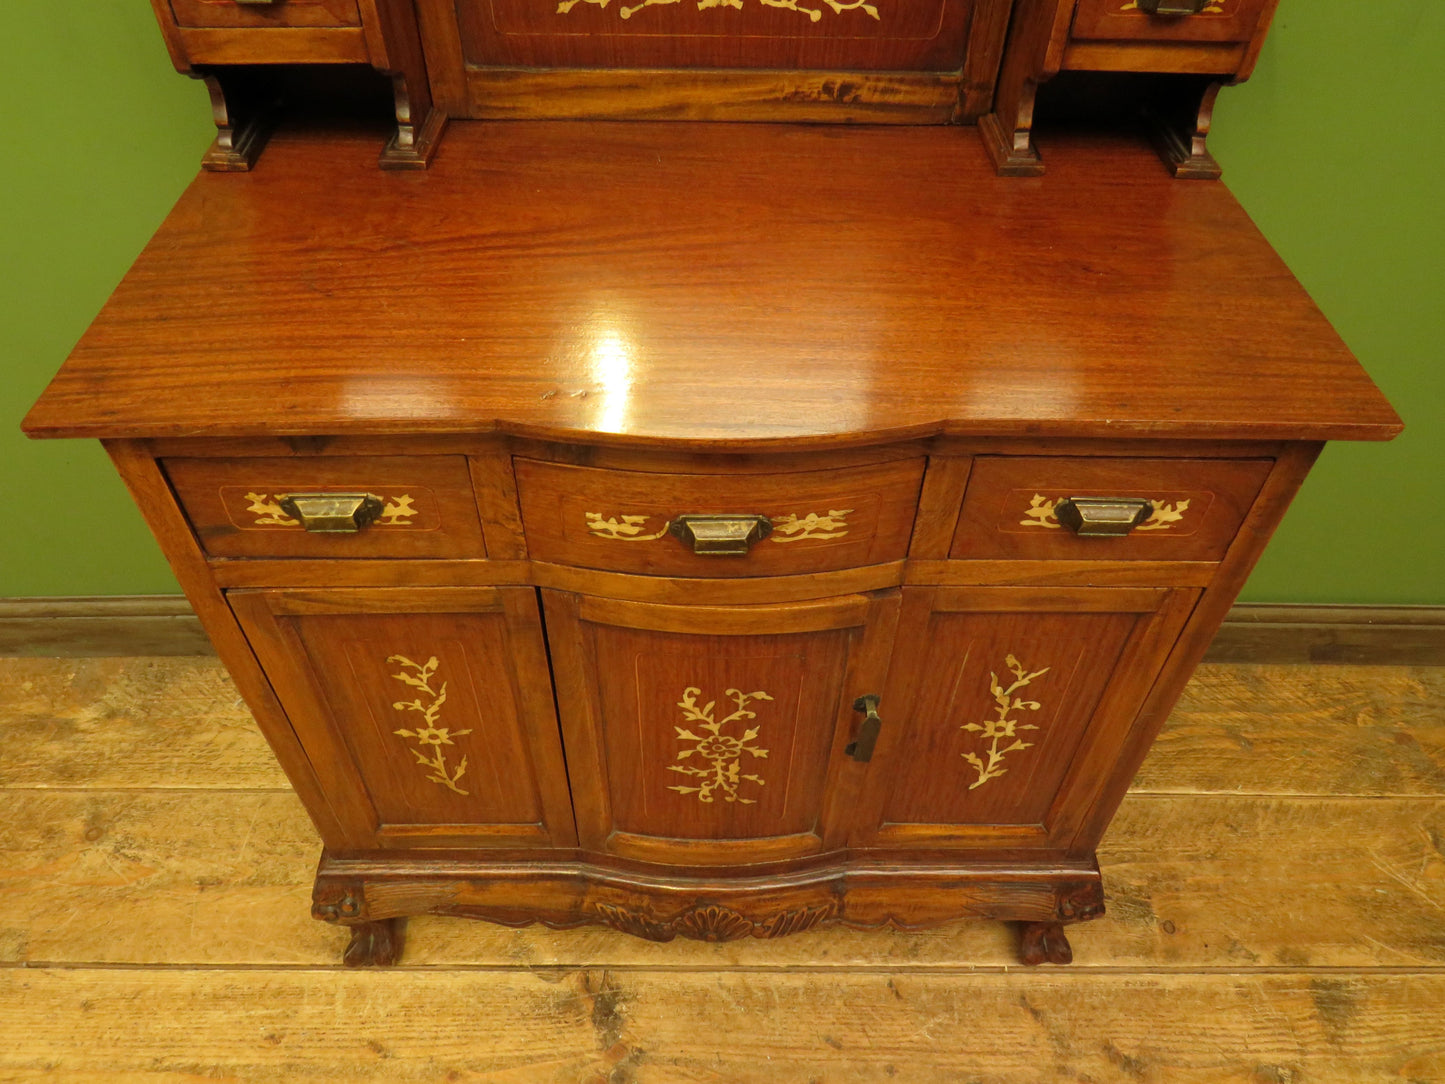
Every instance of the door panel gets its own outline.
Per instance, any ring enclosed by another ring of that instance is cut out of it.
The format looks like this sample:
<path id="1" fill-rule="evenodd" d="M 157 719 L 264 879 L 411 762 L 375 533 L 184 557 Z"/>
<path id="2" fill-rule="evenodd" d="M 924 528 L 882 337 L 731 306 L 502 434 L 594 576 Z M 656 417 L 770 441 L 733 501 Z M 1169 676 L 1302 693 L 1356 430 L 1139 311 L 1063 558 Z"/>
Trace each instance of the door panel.
<path id="1" fill-rule="evenodd" d="M 253 643 L 313 763 L 334 776 L 327 793 L 344 796 L 354 847 L 462 847 L 568 845 L 575 839 L 534 591 L 526 588 L 232 591 L 230 601 Z"/>
<path id="2" fill-rule="evenodd" d="M 810 854 L 840 842 L 839 801 L 846 791 L 844 746 L 853 730 L 853 699 L 881 685 L 898 592 L 786 605 L 731 607 L 681 607 L 607 601 L 547 591 L 544 600 L 558 678 L 558 696 L 583 847 L 641 859 L 697 864 L 744 863 Z"/>
<path id="3" fill-rule="evenodd" d="M 1192 607 L 1196 591 L 1156 589 L 906 588 L 897 649 L 882 703 L 884 725 L 867 779 L 852 842 L 865 847 L 993 846 L 1066 848 L 1080 817 L 1109 779 L 1109 765 L 1100 754 L 1119 747 L 1153 677 Z"/>

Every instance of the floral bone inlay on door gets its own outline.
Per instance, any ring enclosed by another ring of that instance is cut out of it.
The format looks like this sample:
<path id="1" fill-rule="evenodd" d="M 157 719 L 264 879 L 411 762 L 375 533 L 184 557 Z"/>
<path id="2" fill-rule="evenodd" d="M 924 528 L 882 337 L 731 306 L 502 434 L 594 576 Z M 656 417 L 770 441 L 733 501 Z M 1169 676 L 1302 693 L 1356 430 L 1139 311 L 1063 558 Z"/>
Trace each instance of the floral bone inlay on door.
<path id="1" fill-rule="evenodd" d="M 736 709 L 719 721 L 715 719 L 717 701 L 710 701 L 701 707 L 697 703 L 700 687 L 687 687 L 677 705 L 683 712 L 685 722 L 697 724 L 706 734 L 699 734 L 686 727 L 676 726 L 677 740 L 696 742 L 694 746 L 678 751 L 676 758 L 679 762 L 695 755 L 712 765 L 706 768 L 673 764 L 668 769 L 703 781 L 697 786 L 679 784 L 666 788 L 684 795 L 696 794 L 701 803 L 715 802 L 715 792 L 722 791 L 723 801 L 755 805 L 757 800 L 739 796 L 740 785 L 745 781 L 764 786 L 765 781 L 760 775 L 741 773 L 741 757 L 746 753 L 756 760 L 768 757 L 768 750 L 752 744 L 759 737 L 760 727 L 748 727 L 739 738 L 722 733 L 723 728 L 734 722 L 756 718 L 756 713 L 747 706 L 754 701 L 770 701 L 774 698 L 764 691 L 745 693 L 732 687 L 724 693 L 736 704 Z"/>
<path id="2" fill-rule="evenodd" d="M 1034 743 L 1026 742 L 1016 735 L 1019 730 L 1038 730 L 1037 725 L 1025 723 L 1010 717 L 1014 712 L 1040 710 L 1040 702 L 1014 697 L 1015 693 L 1049 672 L 1050 668 L 1030 672 L 1011 654 L 1006 657 L 1006 664 L 1015 679 L 1005 688 L 995 672 L 990 671 L 990 689 L 995 701 L 994 711 L 998 718 L 979 723 L 965 723 L 961 729 L 979 734 L 982 739 L 991 742 L 986 750 L 987 760 L 972 750 L 962 753 L 963 759 L 977 771 L 977 779 L 969 785 L 970 791 L 1006 773 L 1003 763 L 1007 754 L 1031 748 Z M 1001 745 L 1007 739 L 1013 739 L 1009 745 Z"/>
<path id="3" fill-rule="evenodd" d="M 392 732 L 397 736 L 417 742 L 420 748 L 409 748 L 419 765 L 430 770 L 427 779 L 463 796 L 470 794 L 458 784 L 467 769 L 467 758 L 464 754 L 454 770 L 447 763 L 443 746 L 455 744 L 451 738 L 471 734 L 470 728 L 453 731 L 440 725 L 440 711 L 447 698 L 447 683 L 443 682 L 438 690 L 433 688 L 431 682 L 439 666 L 439 659 L 432 655 L 425 664 L 419 664 L 401 655 L 392 655 L 386 661 L 401 666 L 401 672 L 391 675 L 393 679 L 418 690 L 419 696 L 411 701 L 397 701 L 392 704 L 393 710 L 417 712 L 422 718 L 414 729 L 402 728 Z"/>

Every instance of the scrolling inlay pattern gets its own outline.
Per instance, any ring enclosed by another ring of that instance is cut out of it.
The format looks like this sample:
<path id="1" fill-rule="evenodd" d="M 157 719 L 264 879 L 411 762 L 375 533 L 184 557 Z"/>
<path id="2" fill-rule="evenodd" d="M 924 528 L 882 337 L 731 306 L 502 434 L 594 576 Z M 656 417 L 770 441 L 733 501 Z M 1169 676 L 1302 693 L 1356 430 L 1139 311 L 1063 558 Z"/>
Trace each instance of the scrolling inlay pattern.
<path id="1" fill-rule="evenodd" d="M 288 495 L 281 492 L 273 495 L 248 491 L 244 496 L 250 503 L 246 510 L 256 516 L 254 526 L 284 526 L 301 527 L 300 522 L 282 510 L 278 503 Z M 395 498 L 384 498 L 384 509 L 373 526 L 409 526 L 411 518 L 418 514 L 411 495 L 405 494 Z"/>
<path id="2" fill-rule="evenodd" d="M 391 675 L 394 679 L 418 690 L 420 695 L 412 701 L 399 701 L 392 704 L 394 710 L 418 712 L 423 720 L 413 729 L 399 729 L 393 732 L 397 736 L 415 741 L 421 749 L 410 749 L 418 764 L 430 770 L 427 779 L 461 795 L 470 793 L 458 785 L 467 768 L 467 759 L 464 754 L 455 769 L 448 767 L 442 745 L 455 745 L 451 738 L 471 734 L 470 729 L 452 731 L 439 725 L 441 708 L 447 697 L 447 684 L 443 682 L 438 691 L 432 688 L 431 681 L 440 665 L 435 655 L 422 665 L 399 655 L 387 657 L 387 662 L 399 664 L 401 672 Z"/>
<path id="3" fill-rule="evenodd" d="M 961 729 L 980 734 L 982 740 L 988 740 L 987 762 L 976 752 L 965 752 L 961 755 L 977 773 L 977 779 L 969 785 L 970 791 L 1006 773 L 1003 762 L 1007 754 L 1032 747 L 1033 743 L 1025 742 L 1016 734 L 1021 730 L 1038 730 L 1037 726 L 1009 717 L 1015 712 L 1040 709 L 1041 703 L 1016 697 L 1015 693 L 1048 672 L 1050 667 L 1031 673 L 1011 654 L 1006 657 L 1006 664 L 1016 679 L 1005 688 L 994 672 L 990 672 L 990 688 L 995 700 L 997 718 L 980 723 L 964 723 Z"/>
<path id="4" fill-rule="evenodd" d="M 740 773 L 741 754 L 746 753 L 757 759 L 767 758 L 769 751 L 752 744 L 759 735 L 760 727 L 748 727 L 740 737 L 722 734 L 722 728 L 733 722 L 756 718 L 756 713 L 747 708 L 752 701 L 772 701 L 770 694 L 760 691 L 745 694 L 736 689 L 726 689 L 726 695 L 736 703 L 736 710 L 720 721 L 715 721 L 716 700 L 699 707 L 695 699 L 702 691 L 696 687 L 687 687 L 677 706 L 683 710 L 685 721 L 696 724 L 706 733 L 700 735 L 685 727 L 675 727 L 678 741 L 691 741 L 697 744 L 678 752 L 676 759 L 681 760 L 697 755 L 712 765 L 707 768 L 671 764 L 667 769 L 702 780 L 699 786 L 676 785 L 666 788 L 684 795 L 697 794 L 699 802 L 712 803 L 716 792 L 721 791 L 725 802 L 756 805 L 755 799 L 738 797 L 739 784 L 743 781 L 764 785 L 764 779 L 757 775 Z"/>
<path id="5" fill-rule="evenodd" d="M 1189 498 L 1173 502 L 1151 499 L 1150 503 L 1153 507 L 1153 512 L 1147 520 L 1133 529 L 1134 531 L 1167 530 L 1174 524 L 1182 520 L 1190 505 Z M 1055 514 L 1056 507 L 1064 498 L 1050 499 L 1036 493 L 1030 501 L 1030 505 L 1019 522 L 1021 526 L 1037 526 L 1057 530 L 1062 526 Z"/>
<path id="6" fill-rule="evenodd" d="M 831 539 L 844 536 L 850 532 L 846 517 L 852 514 L 853 509 L 829 510 L 824 516 L 812 511 L 801 517 L 794 513 L 772 520 L 773 532 L 769 537 L 771 541 L 781 543 L 810 539 Z M 589 534 L 610 540 L 643 542 L 657 540 L 668 535 L 671 521 L 664 522 L 660 530 L 651 533 L 646 530 L 647 524 L 653 517 L 646 515 L 626 515 L 605 517 L 601 512 L 584 512 Z"/>
<path id="7" fill-rule="evenodd" d="M 793 11 L 806 16 L 810 22 L 817 23 L 824 17 L 822 8 L 814 5 L 817 0 L 758 0 L 762 6 Z M 860 11 L 876 20 L 881 21 L 878 9 L 866 0 L 820 0 L 837 16 L 849 11 Z M 643 0 L 632 6 L 620 3 L 617 9 L 621 19 L 627 20 L 647 7 L 673 5 L 683 0 Z M 717 8 L 744 10 L 744 0 L 697 0 L 697 10 L 702 11 Z M 612 0 L 559 0 L 555 14 L 567 14 L 581 2 L 603 9 L 608 7 Z"/>

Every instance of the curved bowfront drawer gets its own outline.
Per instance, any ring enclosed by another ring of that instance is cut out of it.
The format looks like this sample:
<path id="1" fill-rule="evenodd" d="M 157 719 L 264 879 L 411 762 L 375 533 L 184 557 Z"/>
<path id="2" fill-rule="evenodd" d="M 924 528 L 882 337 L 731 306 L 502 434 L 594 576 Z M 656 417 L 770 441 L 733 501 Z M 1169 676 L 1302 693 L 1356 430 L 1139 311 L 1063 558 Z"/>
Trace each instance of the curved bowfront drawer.
<path id="1" fill-rule="evenodd" d="M 162 462 L 174 490 L 207 554 L 220 557 L 292 558 L 480 558 L 485 556 L 480 521 L 465 456 L 334 457 L 296 458 L 168 458 Z"/>
<path id="2" fill-rule="evenodd" d="M 973 464 L 950 554 L 954 559 L 1221 561 L 1274 463 L 1269 459 L 1172 459 L 1105 457 L 979 456 Z"/>
<path id="3" fill-rule="evenodd" d="M 521 458 L 514 461 L 529 555 L 538 560 L 612 571 L 690 577 L 765 576 L 830 571 L 900 560 L 906 555 L 924 464 L 921 458 L 858 467 L 763 474 L 658 473 L 585 467 Z"/>

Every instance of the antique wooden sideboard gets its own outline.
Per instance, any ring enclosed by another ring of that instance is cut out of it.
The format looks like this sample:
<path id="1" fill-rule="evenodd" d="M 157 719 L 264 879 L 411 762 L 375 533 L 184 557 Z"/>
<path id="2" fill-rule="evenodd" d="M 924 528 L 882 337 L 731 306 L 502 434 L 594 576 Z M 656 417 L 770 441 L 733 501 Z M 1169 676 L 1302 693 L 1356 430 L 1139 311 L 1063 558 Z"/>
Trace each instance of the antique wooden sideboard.
<path id="1" fill-rule="evenodd" d="M 1055 138 L 1044 178 L 1000 178 L 982 143 L 953 127 L 514 120 L 454 125 L 426 172 L 381 172 L 369 133 L 284 127 L 251 173 L 197 177 L 24 423 L 31 436 L 102 438 L 323 839 L 313 913 L 353 929 L 348 963 L 394 962 L 406 915 L 437 913 L 561 927 L 600 922 L 650 939 L 772 937 L 831 923 L 912 928 L 973 915 L 1020 921 L 1025 962 L 1070 960 L 1063 927 L 1103 912 L 1096 848 L 1135 770 L 1325 440 L 1391 438 L 1401 422 L 1226 189 L 1176 181 L 1133 135 Z"/>

